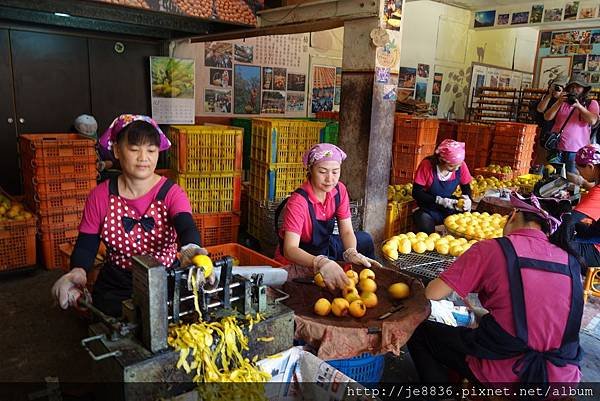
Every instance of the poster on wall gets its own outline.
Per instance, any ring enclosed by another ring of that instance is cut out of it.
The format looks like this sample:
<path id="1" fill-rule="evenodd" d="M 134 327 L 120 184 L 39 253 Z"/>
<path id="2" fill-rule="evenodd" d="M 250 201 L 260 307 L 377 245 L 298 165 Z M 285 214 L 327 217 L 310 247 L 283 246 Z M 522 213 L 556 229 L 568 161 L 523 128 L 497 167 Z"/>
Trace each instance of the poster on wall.
<path id="1" fill-rule="evenodd" d="M 511 25 L 527 24 L 529 21 L 529 11 L 523 11 L 521 12 L 516 12 L 512 13 Z"/>
<path id="2" fill-rule="evenodd" d="M 316 113 L 322 111 L 333 111 L 336 74 L 336 68 L 327 66 L 314 65 L 312 77 L 313 77 L 311 108 L 311 113 Z"/>
<path id="3" fill-rule="evenodd" d="M 530 17 L 530 23 L 534 24 L 535 23 L 541 23 L 542 21 L 543 16 L 544 6 L 543 4 L 533 4 L 532 7 Z"/>
<path id="4" fill-rule="evenodd" d="M 432 90 L 432 95 L 440 95 L 442 87 L 443 75 L 442 73 L 434 73 L 434 78 Z"/>
<path id="5" fill-rule="evenodd" d="M 395 30 L 399 30 L 401 22 L 402 12 L 402 6 L 403 0 L 388 0 L 384 2 L 383 20 L 386 25 L 386 29 Z"/>
<path id="6" fill-rule="evenodd" d="M 537 88 L 547 88 L 550 81 L 560 77 L 568 79 L 570 75 L 572 57 L 543 57 L 540 61 L 540 67 Z"/>
<path id="7" fill-rule="evenodd" d="M 418 81 L 416 84 L 415 96 L 415 100 L 419 101 L 424 102 L 426 101 L 427 89 L 427 82 L 425 81 Z"/>
<path id="8" fill-rule="evenodd" d="M 544 12 L 544 22 L 557 22 L 562 20 L 563 8 L 551 8 L 549 9 L 545 9 Z"/>
<path id="9" fill-rule="evenodd" d="M 151 105 L 153 118 L 160 124 L 193 124 L 195 116 L 195 61 L 192 59 L 185 59 L 165 57 L 150 57 L 151 85 Z"/>
<path id="10" fill-rule="evenodd" d="M 496 25 L 508 25 L 510 21 L 510 13 L 499 13 L 497 17 L 497 21 Z"/>
<path id="11" fill-rule="evenodd" d="M 288 73 L 287 82 L 287 90 L 290 91 L 299 91 L 304 92 L 306 88 L 306 75 L 304 74 L 294 74 Z"/>
<path id="12" fill-rule="evenodd" d="M 402 88 L 414 88 L 416 80 L 416 68 L 404 67 L 400 67 L 399 72 L 398 82 L 398 86 Z"/>
<path id="13" fill-rule="evenodd" d="M 568 2 L 565 4 L 564 13 L 564 19 L 565 21 L 570 20 L 576 20 L 578 13 L 579 5 L 580 1 L 570 1 L 572 2 Z"/>
<path id="14" fill-rule="evenodd" d="M 204 62 L 204 66 L 209 67 L 228 68 L 228 69 L 232 68 L 233 52 L 233 46 L 231 43 L 223 42 L 207 42 L 205 45 Z"/>
<path id="15" fill-rule="evenodd" d="M 204 91 L 204 111 L 207 113 L 223 114 L 227 114 L 231 112 L 231 103 L 232 101 L 231 90 L 227 90 L 211 89 L 206 88 Z"/>
<path id="16" fill-rule="evenodd" d="M 256 66 L 236 64 L 234 70 L 234 114 L 260 114 L 261 72 L 260 67 Z"/>
<path id="17" fill-rule="evenodd" d="M 254 55 L 254 46 L 244 45 L 238 44 L 234 44 L 234 61 L 244 63 L 249 63 L 249 64 L 253 63 L 254 58 L 253 53 Z"/>
<path id="18" fill-rule="evenodd" d="M 286 103 L 286 111 L 291 112 L 301 112 L 305 110 L 305 93 L 297 93 L 287 92 Z"/>
<path id="19" fill-rule="evenodd" d="M 578 18 L 581 19 L 585 19 L 596 18 L 598 15 L 598 4 L 589 3 L 587 4 L 581 4 Z"/>
<path id="20" fill-rule="evenodd" d="M 490 27 L 494 26 L 496 14 L 496 10 L 491 10 L 489 11 L 481 11 L 475 12 L 474 21 L 474 27 L 477 28 L 486 27 Z"/>
<path id="21" fill-rule="evenodd" d="M 268 114 L 284 114 L 286 109 L 285 103 L 286 101 L 286 96 L 285 92 L 277 91 L 263 91 L 262 94 L 261 113 Z"/>
<path id="22" fill-rule="evenodd" d="M 211 86 L 224 87 L 230 87 L 232 79 L 232 71 L 228 69 L 224 69 L 210 68 L 209 71 L 209 82 Z"/>

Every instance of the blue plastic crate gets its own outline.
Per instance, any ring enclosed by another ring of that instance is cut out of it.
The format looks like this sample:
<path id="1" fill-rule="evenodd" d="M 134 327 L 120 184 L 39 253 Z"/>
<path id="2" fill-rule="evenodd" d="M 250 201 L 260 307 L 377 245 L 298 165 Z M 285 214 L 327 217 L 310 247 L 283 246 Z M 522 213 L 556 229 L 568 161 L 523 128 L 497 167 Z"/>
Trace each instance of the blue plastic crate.
<path id="1" fill-rule="evenodd" d="M 379 383 L 383 374 L 384 364 L 384 355 L 374 355 L 367 353 L 363 354 L 354 358 L 344 359 L 328 360 L 327 363 L 340 371 L 352 379 L 362 384 L 368 384 Z"/>

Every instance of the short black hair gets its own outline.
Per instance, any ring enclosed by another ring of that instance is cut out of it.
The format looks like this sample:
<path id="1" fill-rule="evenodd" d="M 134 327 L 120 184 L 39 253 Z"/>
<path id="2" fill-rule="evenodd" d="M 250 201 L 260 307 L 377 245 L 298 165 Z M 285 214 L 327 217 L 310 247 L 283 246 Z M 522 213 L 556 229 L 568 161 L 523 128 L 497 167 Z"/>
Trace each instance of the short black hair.
<path id="1" fill-rule="evenodd" d="M 160 135 L 157 129 L 151 124 L 145 121 L 139 120 L 140 121 L 135 121 L 129 124 L 117 134 L 117 143 L 120 143 L 126 139 L 129 144 L 136 145 L 150 144 L 150 145 L 160 146 Z"/>

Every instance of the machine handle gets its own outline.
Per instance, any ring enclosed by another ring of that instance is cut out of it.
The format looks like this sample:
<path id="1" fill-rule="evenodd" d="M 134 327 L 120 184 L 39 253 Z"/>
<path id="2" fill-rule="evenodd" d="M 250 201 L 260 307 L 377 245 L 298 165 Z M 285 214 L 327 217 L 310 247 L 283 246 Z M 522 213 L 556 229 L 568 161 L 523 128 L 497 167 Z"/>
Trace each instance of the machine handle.
<path id="1" fill-rule="evenodd" d="M 88 347 L 88 343 L 97 340 L 102 340 L 107 338 L 104 334 L 94 336 L 90 337 L 81 340 L 81 345 L 88 353 L 94 361 L 99 361 L 110 357 L 117 356 L 121 356 L 121 351 L 117 350 L 100 355 L 95 355 L 92 350 Z"/>
<path id="2" fill-rule="evenodd" d="M 277 298 L 274 300 L 275 304 L 277 304 L 289 298 L 291 296 L 278 288 L 272 287 L 273 290 L 283 295 L 282 297 Z"/>

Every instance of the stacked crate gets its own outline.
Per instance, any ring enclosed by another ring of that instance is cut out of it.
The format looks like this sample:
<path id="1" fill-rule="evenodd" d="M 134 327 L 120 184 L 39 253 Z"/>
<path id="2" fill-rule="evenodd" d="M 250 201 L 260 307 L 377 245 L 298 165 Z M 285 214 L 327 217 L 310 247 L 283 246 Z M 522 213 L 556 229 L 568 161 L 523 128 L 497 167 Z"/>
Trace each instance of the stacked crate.
<path id="1" fill-rule="evenodd" d="M 252 124 L 252 138 L 251 149 L 248 228 L 248 233 L 260 241 L 264 236 L 263 226 L 267 220 L 265 204 L 269 202 L 279 202 L 300 186 L 306 178 L 306 170 L 302 163 L 302 156 L 311 146 L 319 142 L 322 129 L 327 125 L 323 122 L 303 120 L 283 119 L 253 119 Z M 270 226 L 265 228 L 271 230 Z"/>
<path id="2" fill-rule="evenodd" d="M 97 178 L 95 141 L 76 134 L 26 134 L 20 136 L 21 163 L 26 204 L 37 214 L 38 228 L 40 239 L 42 263 L 48 269 L 69 269 L 62 262 L 60 251 L 60 244 L 74 242 L 78 234 L 78 228 L 88 194 L 96 185 Z"/>
<path id="3" fill-rule="evenodd" d="M 11 271 L 35 266 L 36 262 L 36 222 L 35 217 L 18 202 L 6 193 L 0 187 L 0 272 Z"/>
<path id="4" fill-rule="evenodd" d="M 240 223 L 243 132 L 241 128 L 216 125 L 205 126 L 201 125 L 191 125 L 187 126 L 170 126 L 169 137 L 172 143 L 170 158 L 171 169 L 177 172 L 177 182 L 186 192 L 192 207 L 193 217 L 201 236 L 202 246 L 208 246 L 236 242 Z"/>
<path id="5" fill-rule="evenodd" d="M 339 121 L 339 112 L 329 111 L 322 111 L 316 113 L 316 118 L 319 119 L 334 120 Z"/>
<path id="6" fill-rule="evenodd" d="M 450 139 L 455 140 L 457 139 L 457 132 L 459 123 L 452 121 L 440 120 L 439 122 L 438 137 L 437 135 L 436 146 L 446 139 Z"/>
<path id="7" fill-rule="evenodd" d="M 434 154 L 439 126 L 439 121 L 434 119 L 426 119 L 416 118 L 396 112 L 395 119 L 394 136 L 392 154 L 392 158 L 390 180 L 392 185 L 408 183 L 413 181 L 415 171 L 422 160 L 427 157 Z"/>
<path id="8" fill-rule="evenodd" d="M 461 123 L 458 125 L 457 136 L 457 141 L 466 143 L 465 156 L 465 161 L 469 169 L 473 170 L 479 167 L 484 167 L 488 165 L 491 152 L 493 131 L 494 131 L 493 127 L 489 125 L 473 123 Z"/>
<path id="9" fill-rule="evenodd" d="M 500 122 L 496 124 L 490 163 L 502 166 L 507 166 L 511 167 L 515 176 L 521 175 L 529 173 L 533 158 L 537 125 L 529 124 L 506 122 Z"/>

